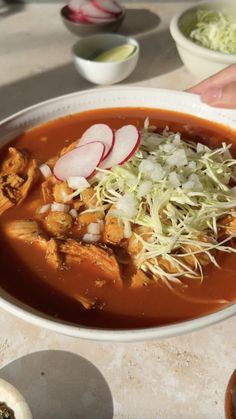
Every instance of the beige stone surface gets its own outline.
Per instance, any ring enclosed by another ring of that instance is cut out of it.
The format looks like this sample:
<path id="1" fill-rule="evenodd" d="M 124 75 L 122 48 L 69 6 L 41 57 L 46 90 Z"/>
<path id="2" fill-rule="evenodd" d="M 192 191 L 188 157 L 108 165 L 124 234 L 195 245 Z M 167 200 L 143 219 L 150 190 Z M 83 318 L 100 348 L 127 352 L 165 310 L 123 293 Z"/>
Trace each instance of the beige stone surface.
<path id="1" fill-rule="evenodd" d="M 1 310 L 0 315 L 0 377 L 7 379 L 20 389 L 31 406 L 35 419 L 91 419 L 224 419 L 223 405 L 225 388 L 229 377 L 236 365 L 236 348 L 235 317 L 222 323 L 188 335 L 162 341 L 123 344 L 99 343 L 70 338 L 30 325 Z M 45 99 L 78 90 L 89 89 L 93 86 L 81 78 L 76 72 L 71 61 L 70 48 L 77 39 L 63 27 L 58 13 L 61 5 L 37 4 L 32 3 L 12 14 L 6 9 L 0 9 L 1 22 L 0 53 L 0 118 L 4 117 L 24 107 Z M 136 70 L 124 83 L 140 84 L 150 86 L 184 89 L 196 82 L 182 66 L 168 31 L 168 24 L 172 15 L 187 3 L 162 3 L 149 3 L 127 4 L 128 12 L 126 21 L 120 32 L 134 34 L 141 43 L 141 57 Z"/>

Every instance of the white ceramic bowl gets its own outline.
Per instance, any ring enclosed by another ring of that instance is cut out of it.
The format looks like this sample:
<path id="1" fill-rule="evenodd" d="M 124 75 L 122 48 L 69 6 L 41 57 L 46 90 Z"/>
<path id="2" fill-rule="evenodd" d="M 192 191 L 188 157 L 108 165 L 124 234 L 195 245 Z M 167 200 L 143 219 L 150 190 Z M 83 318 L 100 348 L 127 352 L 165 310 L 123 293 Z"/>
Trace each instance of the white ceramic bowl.
<path id="1" fill-rule="evenodd" d="M 236 15 L 236 5 L 235 0 L 211 0 L 199 2 L 195 5 L 188 8 L 173 17 L 170 24 L 170 31 L 172 36 L 175 41 L 180 56 L 188 71 L 199 79 L 204 79 L 216 73 L 231 64 L 236 63 L 236 54 L 227 54 L 214 51 L 194 43 L 188 36 L 188 35 L 195 25 L 196 21 L 196 13 L 198 9 L 203 8 L 218 10 L 223 10 Z"/>
<path id="2" fill-rule="evenodd" d="M 80 40 L 73 46 L 72 51 L 74 63 L 76 68 L 80 74 L 82 76 L 92 83 L 100 85 L 109 85 L 117 83 L 128 77 L 134 70 L 137 64 L 139 56 L 139 43 L 133 38 L 115 34 L 102 34 L 98 35 L 93 35 Z M 107 62 L 95 62 L 92 58 L 112 48 L 125 44 L 135 45 L 136 49 L 127 59 L 121 61 Z"/>
<path id="3" fill-rule="evenodd" d="M 79 92 L 53 99 L 31 107 L 16 114 L 6 119 L 0 123 L 0 147 L 7 143 L 24 131 L 53 119 L 66 115 L 95 109 L 125 107 L 135 107 L 163 109 L 186 113 L 211 121 L 223 124 L 236 130 L 236 111 L 212 108 L 200 102 L 199 96 L 190 93 L 141 87 L 120 86 Z M 213 313 L 191 320 L 163 326 L 133 330 L 111 330 L 79 326 L 47 316 L 27 306 L 4 291 L 0 289 L 0 307 L 25 320 L 37 325 L 71 336 L 96 340 L 119 341 L 133 341 L 164 338 L 178 335 L 193 331 L 220 321 L 236 314 L 236 303 L 231 304 Z"/>
<path id="4" fill-rule="evenodd" d="M 9 408 L 13 411 L 16 418 L 17 419 L 33 419 L 31 412 L 28 405 L 26 401 L 22 395 L 13 385 L 6 381 L 2 379 L 0 379 L 0 402 L 6 404 L 8 408 Z"/>

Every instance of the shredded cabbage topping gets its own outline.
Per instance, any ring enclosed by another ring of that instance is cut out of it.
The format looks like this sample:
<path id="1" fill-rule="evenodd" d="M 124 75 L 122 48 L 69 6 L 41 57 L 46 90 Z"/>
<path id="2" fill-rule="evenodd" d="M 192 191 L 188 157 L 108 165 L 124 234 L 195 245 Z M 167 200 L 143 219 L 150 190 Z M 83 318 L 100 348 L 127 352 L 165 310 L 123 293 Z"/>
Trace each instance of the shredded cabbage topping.
<path id="1" fill-rule="evenodd" d="M 190 34 L 190 38 L 197 43 L 207 48 L 217 51 L 225 53 L 234 54 L 236 53 L 236 16 L 230 15 L 229 13 L 213 11 L 214 10 L 199 9 L 197 12 L 197 22 L 196 27 L 192 30 Z"/>
<path id="2" fill-rule="evenodd" d="M 133 243 L 136 250 L 135 259 L 137 266 L 143 270 L 164 281 L 180 283 L 183 277 L 194 278 L 203 280 L 203 266 L 207 261 L 217 266 L 216 251 L 223 252 L 232 252 L 236 251 L 230 242 L 234 234 L 223 235 L 221 225 L 225 217 L 236 217 L 236 191 L 234 186 L 236 179 L 236 173 L 235 169 L 236 161 L 230 154 L 230 145 L 223 143 L 220 148 L 212 149 L 203 144 L 184 141 L 179 133 L 170 132 L 168 127 L 161 133 L 156 133 L 149 129 L 145 123 L 146 128 L 142 131 L 142 140 L 139 149 L 128 162 L 120 166 L 115 166 L 110 171 L 97 168 L 97 173 L 92 180 L 99 206 L 112 205 L 110 210 L 113 216 L 120 218 L 124 222 L 126 234 Z"/>

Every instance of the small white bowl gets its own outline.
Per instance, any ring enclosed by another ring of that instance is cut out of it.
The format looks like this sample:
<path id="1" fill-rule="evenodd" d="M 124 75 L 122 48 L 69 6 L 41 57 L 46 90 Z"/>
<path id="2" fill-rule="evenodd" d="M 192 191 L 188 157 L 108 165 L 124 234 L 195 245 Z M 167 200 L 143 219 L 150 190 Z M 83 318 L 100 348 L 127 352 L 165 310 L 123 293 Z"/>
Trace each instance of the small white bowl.
<path id="1" fill-rule="evenodd" d="M 236 15 L 235 0 L 209 0 L 207 1 L 203 1 L 194 6 L 192 6 L 179 13 L 172 18 L 170 25 L 170 31 L 172 36 L 176 43 L 177 49 L 182 60 L 189 72 L 198 78 L 203 79 L 208 77 L 227 67 L 227 66 L 236 62 L 236 54 L 227 54 L 211 50 L 195 43 L 187 36 L 196 24 L 196 13 L 198 9 L 205 8 L 219 11 L 223 9 L 225 11 Z"/>
<path id="2" fill-rule="evenodd" d="M 77 70 L 80 74 L 82 76 L 89 81 L 95 84 L 102 85 L 109 85 L 117 83 L 128 77 L 134 70 L 137 64 L 139 56 L 139 43 L 133 38 L 115 34 L 101 34 L 99 35 L 92 35 L 78 41 L 72 48 L 73 59 Z M 125 44 L 133 45 L 136 47 L 134 52 L 125 60 L 110 62 L 97 62 L 92 59 L 94 57 L 112 48 Z"/>
<path id="3" fill-rule="evenodd" d="M 0 402 L 6 404 L 7 407 L 13 411 L 16 418 L 17 419 L 33 419 L 31 412 L 28 405 L 25 400 L 21 394 L 13 385 L 2 379 L 0 379 Z"/>

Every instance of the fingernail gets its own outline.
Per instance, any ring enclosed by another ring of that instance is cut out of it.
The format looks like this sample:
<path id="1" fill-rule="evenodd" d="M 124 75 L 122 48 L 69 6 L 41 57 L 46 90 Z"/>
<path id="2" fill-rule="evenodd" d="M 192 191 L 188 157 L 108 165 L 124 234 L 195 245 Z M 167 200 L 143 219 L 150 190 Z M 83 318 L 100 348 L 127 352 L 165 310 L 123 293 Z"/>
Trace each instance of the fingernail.
<path id="1" fill-rule="evenodd" d="M 208 103 L 214 103 L 218 101 L 222 98 L 223 93 L 223 89 L 220 87 L 214 87 L 216 88 L 212 88 L 205 91 L 201 96 L 202 101 Z"/>

